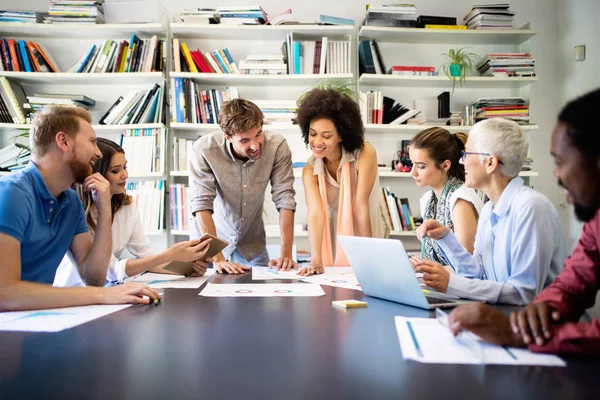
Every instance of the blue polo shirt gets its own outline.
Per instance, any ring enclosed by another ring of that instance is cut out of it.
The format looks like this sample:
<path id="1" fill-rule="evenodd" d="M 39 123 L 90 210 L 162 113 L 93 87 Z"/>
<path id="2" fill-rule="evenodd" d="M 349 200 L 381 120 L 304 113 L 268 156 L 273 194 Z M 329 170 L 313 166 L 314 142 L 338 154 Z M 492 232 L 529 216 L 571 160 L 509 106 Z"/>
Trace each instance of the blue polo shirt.
<path id="1" fill-rule="evenodd" d="M 56 199 L 51 195 L 46 186 L 37 167 L 32 161 L 24 169 L 4 177 L 0 178 L 0 231 L 17 239 L 21 244 L 21 280 L 42 283 L 52 284 L 58 267 L 63 257 L 70 246 L 75 236 L 88 231 L 83 206 L 76 192 L 72 189 L 62 192 Z"/>

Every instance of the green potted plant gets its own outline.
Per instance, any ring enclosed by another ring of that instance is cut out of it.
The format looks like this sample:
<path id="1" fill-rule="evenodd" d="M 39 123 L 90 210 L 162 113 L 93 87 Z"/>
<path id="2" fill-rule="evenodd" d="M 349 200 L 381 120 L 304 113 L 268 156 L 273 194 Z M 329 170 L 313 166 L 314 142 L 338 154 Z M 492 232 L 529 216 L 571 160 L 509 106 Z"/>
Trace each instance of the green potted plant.
<path id="1" fill-rule="evenodd" d="M 457 79 L 460 83 L 461 87 L 463 82 L 466 78 L 467 73 L 471 71 L 476 62 L 479 60 L 479 56 L 474 53 L 466 51 L 467 47 L 456 49 L 451 49 L 446 53 L 443 54 L 445 59 L 441 67 L 447 77 L 452 80 L 453 84 L 452 89 L 452 95 L 453 93 Z"/>

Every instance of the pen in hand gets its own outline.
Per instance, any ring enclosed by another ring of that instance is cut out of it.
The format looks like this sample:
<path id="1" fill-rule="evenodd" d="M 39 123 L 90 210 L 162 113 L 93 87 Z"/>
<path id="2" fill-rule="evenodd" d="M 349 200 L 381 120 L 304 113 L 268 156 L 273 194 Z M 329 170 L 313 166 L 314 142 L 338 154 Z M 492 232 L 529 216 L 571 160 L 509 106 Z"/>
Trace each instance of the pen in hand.
<path id="1" fill-rule="evenodd" d="M 421 251 L 420 256 L 421 260 L 425 259 L 424 258 L 425 249 L 425 245 L 427 237 L 425 236 L 422 237 Z"/>

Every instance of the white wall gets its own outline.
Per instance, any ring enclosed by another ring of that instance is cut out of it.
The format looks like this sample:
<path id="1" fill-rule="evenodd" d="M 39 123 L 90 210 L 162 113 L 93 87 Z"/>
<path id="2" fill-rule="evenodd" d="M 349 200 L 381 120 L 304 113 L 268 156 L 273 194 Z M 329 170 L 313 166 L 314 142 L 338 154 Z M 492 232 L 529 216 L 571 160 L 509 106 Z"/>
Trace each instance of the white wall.
<path id="1" fill-rule="evenodd" d="M 596 17 L 600 14 L 600 2 L 596 0 L 558 0 L 558 9 L 560 17 L 558 29 L 560 41 L 558 47 L 559 74 L 561 82 L 561 100 L 562 104 L 595 88 L 600 88 L 600 76 L 598 72 L 600 65 L 600 26 Z M 572 206 L 564 205 L 568 215 L 566 229 L 569 240 L 573 246 L 580 236 L 582 224 L 574 217 Z M 578 45 L 586 45 L 586 59 L 582 61 L 574 61 L 574 47 Z"/>

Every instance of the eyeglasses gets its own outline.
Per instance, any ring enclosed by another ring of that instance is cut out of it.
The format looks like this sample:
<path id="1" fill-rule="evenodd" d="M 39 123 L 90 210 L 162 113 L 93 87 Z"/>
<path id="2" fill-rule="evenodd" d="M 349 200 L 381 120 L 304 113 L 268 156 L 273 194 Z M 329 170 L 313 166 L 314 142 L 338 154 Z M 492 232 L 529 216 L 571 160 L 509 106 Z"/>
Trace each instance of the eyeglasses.
<path id="1" fill-rule="evenodd" d="M 472 152 L 468 152 L 463 150 L 462 152 L 461 150 L 461 160 L 464 162 L 466 158 L 466 156 L 472 154 L 479 155 L 492 156 L 492 154 L 488 153 Z M 498 161 L 501 165 L 505 165 L 504 164 L 499 158 Z"/>

